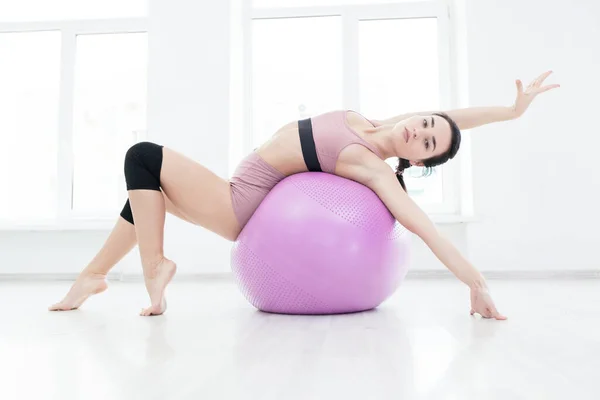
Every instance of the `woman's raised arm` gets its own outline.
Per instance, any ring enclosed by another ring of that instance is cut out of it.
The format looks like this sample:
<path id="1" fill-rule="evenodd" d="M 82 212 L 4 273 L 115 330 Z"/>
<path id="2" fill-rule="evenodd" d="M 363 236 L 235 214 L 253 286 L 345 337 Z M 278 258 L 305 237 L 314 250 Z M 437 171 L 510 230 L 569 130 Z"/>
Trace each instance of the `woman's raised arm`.
<path id="1" fill-rule="evenodd" d="M 469 129 L 491 123 L 505 121 L 515 119 L 521 116 L 526 111 L 536 95 L 561 86 L 557 84 L 542 86 L 543 82 L 553 71 L 547 71 L 539 76 L 524 89 L 520 80 L 516 80 L 517 97 L 514 103 L 511 107 L 498 106 L 465 108 L 446 111 L 444 112 L 455 121 L 460 130 Z M 376 125 L 383 125 L 394 124 L 415 115 L 429 115 L 437 111 L 420 111 L 422 112 L 407 113 L 383 120 L 371 120 Z"/>

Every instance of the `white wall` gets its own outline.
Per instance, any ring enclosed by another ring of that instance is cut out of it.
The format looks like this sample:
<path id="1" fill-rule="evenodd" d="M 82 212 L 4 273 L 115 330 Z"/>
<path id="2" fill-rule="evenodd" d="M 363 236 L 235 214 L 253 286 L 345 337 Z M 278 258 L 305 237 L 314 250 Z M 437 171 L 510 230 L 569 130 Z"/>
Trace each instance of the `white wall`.
<path id="1" fill-rule="evenodd" d="M 479 128 L 472 132 L 474 206 L 480 222 L 441 226 L 442 231 L 483 271 L 530 270 L 598 270 L 594 253 L 594 231 L 599 222 L 598 199 L 599 180 L 592 174 L 600 137 L 595 130 L 598 105 L 593 100 L 600 91 L 600 79 L 596 72 L 600 59 L 599 27 L 600 5 L 590 0 L 554 3 L 537 0 L 464 0 L 466 15 L 466 64 L 468 71 L 465 84 L 471 105 L 510 105 L 515 98 L 514 78 L 521 78 L 526 82 L 548 68 L 556 71 L 552 81 L 560 82 L 563 87 L 537 99 L 525 116 L 518 120 Z M 151 1 L 149 45 L 149 139 L 172 147 L 197 160 L 223 177 L 228 177 L 230 107 L 229 76 L 230 4 L 226 1 L 196 2 L 191 0 Z M 77 273 L 99 248 L 108 232 L 0 232 L 1 273 Z M 228 258 L 230 243 L 204 230 L 168 217 L 165 248 L 167 255 L 178 261 L 180 274 L 229 271 Z M 416 239 L 412 270 L 444 270 L 439 261 Z M 140 273 L 137 252 L 133 252 L 115 270 L 130 275 Z"/>
<path id="2" fill-rule="evenodd" d="M 149 139 L 170 147 L 199 162 L 223 178 L 228 178 L 229 168 L 228 160 L 230 124 L 229 101 L 229 74 L 230 6 L 229 1 L 206 1 L 178 0 L 170 1 L 150 0 L 149 49 L 149 84 L 148 121 Z M 230 243 L 214 234 L 171 217 L 165 237 L 165 253 L 178 262 L 180 274 L 206 272 L 229 272 L 228 264 Z"/>
<path id="3" fill-rule="evenodd" d="M 600 4 L 592 0 L 551 2 L 538 0 L 468 0 L 467 4 L 469 71 L 469 97 L 472 105 L 511 104 L 515 94 L 514 78 L 521 78 L 526 83 L 548 68 L 555 71 L 548 82 L 558 82 L 562 86 L 536 99 L 527 113 L 519 120 L 486 126 L 473 131 L 473 179 L 475 212 L 481 216 L 482 223 L 470 225 L 468 231 L 469 250 L 476 267 L 487 270 L 598 270 L 599 264 L 595 252 L 598 241 L 597 228 L 600 222 L 600 182 L 595 173 L 600 145 L 600 136 L 597 129 L 600 51 Z"/>

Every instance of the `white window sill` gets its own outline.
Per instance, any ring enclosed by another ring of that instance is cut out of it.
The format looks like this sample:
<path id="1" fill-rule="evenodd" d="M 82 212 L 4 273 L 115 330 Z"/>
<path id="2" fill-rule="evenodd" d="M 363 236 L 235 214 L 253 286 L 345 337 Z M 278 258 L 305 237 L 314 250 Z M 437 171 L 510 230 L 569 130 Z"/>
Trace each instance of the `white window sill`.
<path id="1" fill-rule="evenodd" d="M 471 215 L 449 214 L 430 214 L 429 216 L 434 223 L 439 224 L 457 224 L 478 222 L 481 220 L 477 216 Z"/>
<path id="2" fill-rule="evenodd" d="M 109 218 L 105 219 L 74 219 L 61 221 L 51 220 L 27 221 L 23 222 L 11 221 L 0 221 L 0 231 L 111 231 L 117 222 L 116 218 Z M 433 222 L 437 224 L 457 224 L 477 222 L 478 218 L 474 216 L 470 216 L 443 214 L 429 215 Z"/>
<path id="3" fill-rule="evenodd" d="M 16 221 L 0 221 L 0 231 L 108 231 L 112 230 L 116 223 L 116 218 L 112 218 L 110 219 L 73 219 L 60 221 L 56 220 Z"/>

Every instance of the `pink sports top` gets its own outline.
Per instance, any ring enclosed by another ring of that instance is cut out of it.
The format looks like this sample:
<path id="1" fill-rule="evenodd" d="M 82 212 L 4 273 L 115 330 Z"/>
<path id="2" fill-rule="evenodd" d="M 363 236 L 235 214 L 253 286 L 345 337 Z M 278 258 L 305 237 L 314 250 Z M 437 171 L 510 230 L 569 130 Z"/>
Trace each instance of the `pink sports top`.
<path id="1" fill-rule="evenodd" d="M 334 173 L 337 160 L 342 149 L 351 144 L 359 144 L 364 146 L 381 158 L 381 154 L 375 149 L 375 147 L 366 141 L 354 130 L 349 125 L 346 118 L 348 112 L 355 112 L 351 110 L 338 110 L 311 117 L 312 129 L 317 155 L 322 171 L 328 173 Z"/>

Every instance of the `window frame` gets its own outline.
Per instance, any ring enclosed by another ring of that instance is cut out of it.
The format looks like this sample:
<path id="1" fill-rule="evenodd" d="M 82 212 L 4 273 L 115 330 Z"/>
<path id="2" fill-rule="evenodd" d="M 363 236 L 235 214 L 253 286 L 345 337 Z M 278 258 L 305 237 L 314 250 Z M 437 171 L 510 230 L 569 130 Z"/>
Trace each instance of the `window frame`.
<path id="1" fill-rule="evenodd" d="M 446 0 L 437 0 L 388 4 L 368 4 L 327 6 L 254 8 L 251 0 L 243 2 L 242 10 L 243 72 L 243 108 L 241 145 L 244 155 L 252 151 L 253 136 L 252 83 L 252 24 L 254 20 L 264 19 L 336 16 L 341 17 L 342 21 L 343 56 L 342 69 L 343 82 L 342 105 L 344 109 L 360 110 L 359 81 L 353 77 L 358 76 L 359 59 L 358 34 L 360 21 L 391 19 L 426 18 L 436 18 L 438 25 L 438 47 L 440 98 L 440 111 L 457 108 L 457 97 L 453 92 L 453 77 L 455 60 L 451 53 L 453 37 L 453 32 L 450 19 L 450 6 Z M 441 165 L 443 202 L 439 203 L 420 205 L 428 214 L 440 216 L 440 220 L 447 220 L 449 216 L 457 216 L 461 214 L 460 189 L 461 177 L 461 161 Z M 398 110 L 397 115 L 426 110 Z M 394 115 L 387 116 L 365 116 L 369 118 L 388 118 Z"/>
<path id="2" fill-rule="evenodd" d="M 130 18 L 84 19 L 20 22 L 0 22 L 0 33 L 17 33 L 51 31 L 59 31 L 61 34 L 59 100 L 58 107 L 58 145 L 57 170 L 57 209 L 56 218 L 40 220 L 11 222 L 0 223 L 0 230 L 10 230 L 33 229 L 37 230 L 56 229 L 108 229 L 114 225 L 114 215 L 99 214 L 94 216 L 85 215 L 75 212 L 72 208 L 74 188 L 73 183 L 74 170 L 73 133 L 75 69 L 77 36 L 91 34 L 148 33 L 148 17 L 143 17 Z M 138 140 L 146 140 L 146 131 L 138 131 Z"/>

